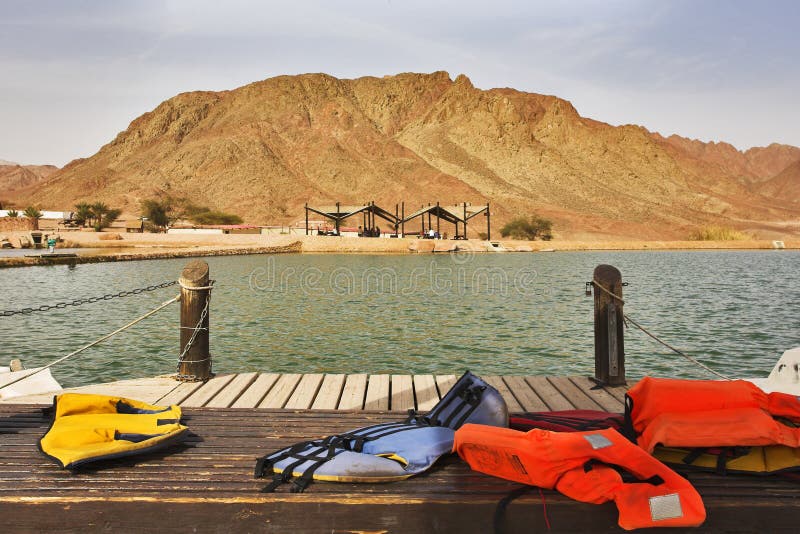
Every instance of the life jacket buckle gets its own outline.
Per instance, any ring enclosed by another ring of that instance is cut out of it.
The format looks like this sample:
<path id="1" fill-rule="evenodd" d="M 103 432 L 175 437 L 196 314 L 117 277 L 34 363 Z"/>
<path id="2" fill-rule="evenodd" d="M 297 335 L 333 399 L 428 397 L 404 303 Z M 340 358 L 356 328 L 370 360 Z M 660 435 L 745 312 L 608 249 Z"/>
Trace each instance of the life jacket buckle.
<path id="1" fill-rule="evenodd" d="M 254 478 L 263 478 L 267 474 L 267 470 L 272 473 L 272 463 L 267 456 L 258 459 L 255 468 L 254 474 Z"/>
<path id="2" fill-rule="evenodd" d="M 291 493 L 303 493 L 305 489 L 310 485 L 311 479 L 302 477 L 300 478 L 296 478 L 291 481 L 292 485 L 290 489 Z"/>

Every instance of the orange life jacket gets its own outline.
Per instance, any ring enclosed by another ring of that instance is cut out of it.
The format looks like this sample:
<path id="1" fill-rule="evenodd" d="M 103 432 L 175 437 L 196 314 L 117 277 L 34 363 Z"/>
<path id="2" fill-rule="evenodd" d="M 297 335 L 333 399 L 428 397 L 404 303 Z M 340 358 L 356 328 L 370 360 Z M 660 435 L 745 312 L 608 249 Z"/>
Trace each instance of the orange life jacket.
<path id="1" fill-rule="evenodd" d="M 701 525 L 706 517 L 702 499 L 690 483 L 612 429 L 585 432 L 563 433 L 537 429 L 526 432 L 467 423 L 455 433 L 454 450 L 475 470 L 514 481 L 550 489 L 554 488 L 573 499 L 596 504 L 614 500 L 619 511 L 619 525 L 626 530 L 647 527 L 684 527 Z M 639 481 L 627 484 L 614 466 L 618 466 L 634 475 Z"/>
<path id="2" fill-rule="evenodd" d="M 666 379 L 646 377 L 627 392 L 626 415 L 636 433 L 638 444 L 651 453 L 657 444 L 673 447 L 711 447 L 783 445 L 795 448 L 800 446 L 800 429 L 781 423 L 773 417 L 778 416 L 800 421 L 800 402 L 796 396 L 780 393 L 765 393 L 752 383 L 744 381 L 710 381 Z"/>

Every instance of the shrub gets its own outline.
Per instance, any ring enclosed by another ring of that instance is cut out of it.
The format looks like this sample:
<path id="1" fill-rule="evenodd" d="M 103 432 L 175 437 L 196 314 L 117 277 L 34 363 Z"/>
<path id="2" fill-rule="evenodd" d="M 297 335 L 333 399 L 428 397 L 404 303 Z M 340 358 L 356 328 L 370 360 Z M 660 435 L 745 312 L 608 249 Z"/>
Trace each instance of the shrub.
<path id="1" fill-rule="evenodd" d="M 500 229 L 502 237 L 510 237 L 514 239 L 535 240 L 538 236 L 544 240 L 550 240 L 552 237 L 552 221 L 546 219 L 534 214 L 528 218 L 522 217 L 515 218 Z"/>
<path id="2" fill-rule="evenodd" d="M 238 215 L 212 210 L 208 207 L 196 205 L 183 198 L 174 198 L 169 196 L 159 200 L 151 199 L 142 201 L 142 216 L 147 218 L 152 225 L 160 228 L 164 228 L 178 219 L 186 219 L 195 224 L 204 225 L 215 225 L 238 224 L 242 223 L 242 219 Z"/>
<path id="3" fill-rule="evenodd" d="M 178 218 L 175 201 L 170 196 L 160 200 L 154 199 L 146 199 L 141 202 L 141 215 L 147 219 L 149 223 L 159 229 L 164 229 L 172 222 Z"/>
<path id="4" fill-rule="evenodd" d="M 203 225 L 225 225 L 242 224 L 242 219 L 238 215 L 215 211 L 207 210 L 189 217 L 192 222 Z"/>
<path id="5" fill-rule="evenodd" d="M 242 224 L 242 219 L 238 215 L 226 213 L 221 211 L 216 211 L 204 206 L 200 206 L 190 203 L 186 203 L 184 209 L 184 216 L 192 222 L 196 224 L 205 225 L 219 225 Z"/>
<path id="6" fill-rule="evenodd" d="M 9 209 L 6 216 L 15 218 L 19 216 L 19 212 L 17 210 L 13 209 Z"/>
<path id="7" fill-rule="evenodd" d="M 702 227 L 690 236 L 690 240 L 707 241 L 720 241 L 743 240 L 752 238 L 747 234 L 731 228 L 713 225 Z"/>

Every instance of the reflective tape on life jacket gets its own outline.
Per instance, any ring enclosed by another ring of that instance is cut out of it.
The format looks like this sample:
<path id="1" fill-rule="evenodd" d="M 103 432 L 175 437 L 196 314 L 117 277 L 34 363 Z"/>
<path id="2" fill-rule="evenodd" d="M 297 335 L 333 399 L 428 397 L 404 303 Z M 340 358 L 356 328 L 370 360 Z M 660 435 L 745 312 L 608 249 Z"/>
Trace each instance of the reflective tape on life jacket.
<path id="1" fill-rule="evenodd" d="M 152 405 L 126 398 L 99 395 L 68 393 L 54 397 L 52 425 L 38 443 L 40 450 L 64 468 L 73 469 L 90 462 L 128 456 L 157 450 L 182 440 L 188 428 L 180 424 L 181 410 L 178 406 L 165 407 Z"/>
<path id="2" fill-rule="evenodd" d="M 750 382 L 740 381 L 703 381 L 647 378 L 642 380 L 627 392 L 626 417 L 637 435 L 637 443 L 650 453 L 659 444 L 671 447 L 721 447 L 783 445 L 790 447 L 800 447 L 800 429 L 775 420 L 775 415 L 800 421 L 800 403 L 796 397 L 781 393 L 766 394 Z"/>
<path id="3" fill-rule="evenodd" d="M 451 452 L 454 431 L 466 422 L 478 422 L 482 424 L 508 426 L 508 413 L 504 400 L 498 391 L 467 371 L 430 412 L 424 415 L 412 412 L 405 421 L 373 425 L 320 439 L 302 442 L 262 457 L 256 462 L 255 477 L 260 478 L 274 472 L 273 480 L 262 491 L 271 492 L 293 477 L 291 491 L 300 493 L 314 480 L 341 482 L 385 482 L 404 479 L 427 470 L 438 458 Z"/>
<path id="4" fill-rule="evenodd" d="M 554 488 L 571 498 L 584 502 L 601 503 L 614 500 L 619 511 L 619 525 L 625 529 L 662 526 L 667 527 L 699 526 L 705 519 L 705 508 L 699 495 L 688 481 L 626 439 L 614 429 L 583 432 L 564 433 L 535 429 L 525 433 L 507 429 L 468 424 L 455 432 L 454 450 L 475 470 L 514 481 L 550 489 Z M 637 481 L 633 483 L 625 482 L 618 468 L 636 476 Z"/>

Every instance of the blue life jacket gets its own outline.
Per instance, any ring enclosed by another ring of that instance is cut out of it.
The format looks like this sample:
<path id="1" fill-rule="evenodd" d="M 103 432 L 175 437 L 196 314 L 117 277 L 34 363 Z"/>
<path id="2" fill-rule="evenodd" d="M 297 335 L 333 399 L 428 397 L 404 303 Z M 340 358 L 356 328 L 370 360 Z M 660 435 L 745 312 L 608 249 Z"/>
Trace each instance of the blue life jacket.
<path id="1" fill-rule="evenodd" d="M 424 415 L 411 411 L 405 421 L 373 425 L 320 439 L 302 442 L 267 455 L 257 460 L 254 477 L 260 478 L 274 472 L 273 480 L 261 491 L 270 492 L 293 477 L 291 492 L 301 492 L 314 480 L 341 482 L 386 482 L 405 479 L 426 470 L 440 457 L 452 451 L 455 430 L 467 422 L 486 425 L 508 427 L 507 405 L 498 391 L 470 372 L 466 372 L 430 412 Z"/>

